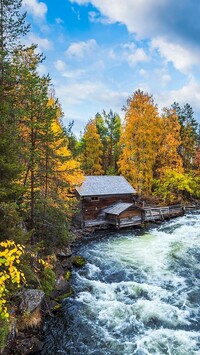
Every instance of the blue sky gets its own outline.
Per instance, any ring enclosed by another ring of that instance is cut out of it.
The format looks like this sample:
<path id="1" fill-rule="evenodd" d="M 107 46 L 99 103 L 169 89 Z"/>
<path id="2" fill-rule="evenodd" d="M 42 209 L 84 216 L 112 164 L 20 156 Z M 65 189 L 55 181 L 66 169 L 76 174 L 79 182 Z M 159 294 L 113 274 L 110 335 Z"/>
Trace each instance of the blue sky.
<path id="1" fill-rule="evenodd" d="M 39 49 L 47 57 L 38 70 L 43 74 L 50 74 L 55 89 L 55 93 L 61 104 L 64 114 L 63 121 L 65 125 L 74 120 L 74 130 L 76 134 L 83 130 L 88 120 L 94 117 L 96 113 L 111 109 L 123 118 L 122 106 L 126 104 L 126 100 L 135 90 L 140 89 L 153 95 L 155 101 L 160 109 L 170 105 L 175 101 L 183 105 L 188 102 L 193 108 L 196 118 L 200 123 L 200 0 L 94 0 L 89 1 L 83 0 L 23 0 L 23 8 L 28 14 L 28 20 L 31 24 L 31 31 L 26 39 L 26 44 L 37 43 Z"/>

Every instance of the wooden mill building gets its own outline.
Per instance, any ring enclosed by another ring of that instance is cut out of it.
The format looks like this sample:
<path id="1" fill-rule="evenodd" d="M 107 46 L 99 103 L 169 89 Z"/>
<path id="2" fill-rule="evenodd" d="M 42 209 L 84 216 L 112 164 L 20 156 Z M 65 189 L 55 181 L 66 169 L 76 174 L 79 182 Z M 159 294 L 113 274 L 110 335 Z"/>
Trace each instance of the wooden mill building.
<path id="1" fill-rule="evenodd" d="M 131 186 L 123 176 L 86 176 L 83 183 L 76 191 L 77 198 L 79 199 L 79 207 L 80 211 L 77 219 L 81 227 L 108 225 L 113 225 L 118 227 L 133 225 L 133 219 L 136 224 L 141 224 L 141 209 L 135 205 L 136 190 Z"/>
<path id="2" fill-rule="evenodd" d="M 136 191 L 127 181 L 123 176 L 86 176 L 82 185 L 76 189 L 76 196 L 79 201 L 79 212 L 75 218 L 75 222 L 80 228 L 89 227 L 106 227 L 113 226 L 117 228 L 127 227 L 140 225 L 144 222 L 153 222 L 183 215 L 184 213 L 184 209 L 182 205 L 160 207 L 156 206 L 145 206 L 140 203 L 138 204 Z"/>

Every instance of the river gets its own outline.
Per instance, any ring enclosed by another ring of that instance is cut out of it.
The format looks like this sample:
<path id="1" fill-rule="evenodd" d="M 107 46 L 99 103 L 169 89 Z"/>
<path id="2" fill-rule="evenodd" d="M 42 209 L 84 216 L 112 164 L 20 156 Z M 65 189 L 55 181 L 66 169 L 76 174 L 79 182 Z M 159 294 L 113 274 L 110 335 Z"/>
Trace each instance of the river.
<path id="1" fill-rule="evenodd" d="M 88 259 L 86 266 L 74 272 L 72 283 L 76 294 L 75 298 L 66 299 L 63 303 L 63 308 L 59 315 L 50 320 L 46 325 L 45 334 L 46 342 L 42 355 L 66 354 L 71 355 L 142 355 L 151 354 L 158 355 L 162 354 L 177 355 L 195 355 L 200 354 L 200 212 L 193 212 L 144 231 L 135 230 L 118 232 L 106 235 L 101 239 L 89 242 L 79 248 L 78 253 Z"/>

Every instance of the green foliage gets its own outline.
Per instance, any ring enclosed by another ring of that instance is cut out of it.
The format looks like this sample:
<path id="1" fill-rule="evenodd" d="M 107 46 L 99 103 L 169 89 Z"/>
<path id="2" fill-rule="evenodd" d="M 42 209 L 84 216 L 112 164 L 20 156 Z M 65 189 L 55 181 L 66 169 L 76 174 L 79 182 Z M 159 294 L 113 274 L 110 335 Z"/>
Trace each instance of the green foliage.
<path id="1" fill-rule="evenodd" d="M 64 276 L 65 280 L 68 281 L 69 281 L 72 275 L 71 271 L 69 270 L 67 270 Z"/>
<path id="2" fill-rule="evenodd" d="M 82 153 L 80 157 L 82 169 L 83 169 L 86 175 L 99 175 L 103 174 L 102 159 L 103 150 L 102 152 L 103 146 L 100 136 L 97 129 L 96 122 L 95 120 L 90 120 L 86 126 L 84 133 L 83 140 L 83 146 L 82 144 L 83 149 Z"/>
<path id="3" fill-rule="evenodd" d="M 80 256 L 73 256 L 72 260 L 72 264 L 75 266 L 80 267 L 84 266 L 86 263 L 86 261 L 84 257 Z"/>
<path id="4" fill-rule="evenodd" d="M 73 121 L 68 124 L 67 128 L 64 128 L 64 132 L 67 138 L 68 142 L 68 147 L 70 150 L 74 158 L 76 158 L 79 153 L 79 146 L 78 141 L 75 135 L 72 130 L 74 123 L 74 121 Z"/>
<path id="5" fill-rule="evenodd" d="M 71 286 L 69 292 L 62 294 L 54 299 L 56 300 L 54 301 L 58 302 L 62 302 L 62 300 L 67 299 L 65 298 L 72 297 L 74 295 L 74 291 L 72 287 Z"/>
<path id="6" fill-rule="evenodd" d="M 46 207 L 45 216 L 44 218 L 43 204 L 38 201 L 35 208 L 35 232 L 38 237 L 38 240 L 43 241 L 45 249 L 47 254 L 50 254 L 55 247 L 61 247 L 66 244 L 70 241 L 72 237 L 69 231 L 68 221 L 67 223 L 65 209 L 61 209 L 56 206 L 53 206 L 49 204 Z"/>
<path id="7" fill-rule="evenodd" d="M 121 129 L 121 121 L 119 115 L 110 110 L 108 114 L 103 110 L 102 116 L 98 113 L 96 114 L 95 119 L 96 124 L 98 132 L 100 136 L 102 144 L 102 161 L 104 173 L 108 175 L 116 175 L 118 172 L 117 162 L 119 157 L 119 146 L 118 144 L 120 139 Z"/>
<path id="8" fill-rule="evenodd" d="M 17 204 L 12 202 L 8 203 L 3 202 L 1 203 L 0 204 L 0 241 L 6 240 L 7 239 L 11 239 L 18 243 L 23 243 L 28 240 L 30 234 L 26 232 L 23 220 L 19 212 Z"/>
<path id="9" fill-rule="evenodd" d="M 26 34 L 27 33 L 29 29 L 29 25 L 25 25 L 25 21 L 26 13 L 22 14 L 21 11 L 22 0 L 1 0 L 1 12 L 0 25 L 1 29 L 0 44 L 0 48 L 6 50 L 10 50 L 14 47 L 16 47 L 16 43 L 19 43 L 20 39 L 21 36 Z"/>
<path id="10" fill-rule="evenodd" d="M 56 278 L 54 271 L 49 267 L 45 267 L 41 275 L 40 281 L 42 289 L 48 297 L 50 294 L 53 290 L 55 286 Z"/>
<path id="11" fill-rule="evenodd" d="M 195 194 L 196 188 L 196 184 L 194 178 L 190 175 L 177 172 L 174 170 L 167 169 L 164 174 L 162 180 L 154 180 L 154 190 L 153 195 L 162 198 L 165 202 L 170 203 L 176 201 L 180 198 L 185 199 L 183 198 L 188 198 L 193 195 Z"/>
<path id="12" fill-rule="evenodd" d="M 15 74 L 15 70 L 12 64 L 12 54 L 21 39 L 21 36 L 28 32 L 28 27 L 25 23 L 25 14 L 22 14 L 20 10 L 22 1 L 20 0 L 1 0 L 0 5 L 1 16 L 0 17 L 0 88 L 0 202 L 4 201 L 14 200 L 19 196 L 20 190 L 17 181 L 22 168 L 20 160 L 20 156 L 21 148 L 18 133 L 19 135 L 18 118 L 17 92 L 16 88 L 18 79 Z"/>
<path id="13" fill-rule="evenodd" d="M 31 288 L 38 288 L 39 284 L 39 280 L 35 273 L 28 262 L 22 259 L 22 263 L 20 268 L 24 275 L 26 280 L 27 286 Z"/>
<path id="14" fill-rule="evenodd" d="M 2 319 L 0 319 L 0 352 L 4 349 L 6 342 L 7 337 L 9 333 L 9 324 L 8 320 Z"/>
<path id="15" fill-rule="evenodd" d="M 181 156 L 183 160 L 183 165 L 185 169 L 186 172 L 190 172 L 194 167 L 194 159 L 196 154 L 196 150 L 198 145 L 198 124 L 194 117 L 194 113 L 191 106 L 187 103 L 181 108 L 178 103 L 173 103 L 172 107 L 175 111 L 178 117 L 181 128 L 180 133 L 182 142 L 179 148 L 179 153 Z"/>
<path id="16" fill-rule="evenodd" d="M 19 153 L 20 155 L 19 146 L 19 142 L 17 142 L 16 129 L 13 124 L 5 124 L 5 131 L 3 128 L 3 124 L 1 124 L 1 118 L 0 121 L 0 201 L 7 201 L 17 199 L 20 195 L 22 191 L 22 188 L 17 181 L 17 179 L 22 170 L 22 166 L 19 162 Z M 0 115 L 5 115 L 5 113 L 2 113 L 0 107 Z"/>

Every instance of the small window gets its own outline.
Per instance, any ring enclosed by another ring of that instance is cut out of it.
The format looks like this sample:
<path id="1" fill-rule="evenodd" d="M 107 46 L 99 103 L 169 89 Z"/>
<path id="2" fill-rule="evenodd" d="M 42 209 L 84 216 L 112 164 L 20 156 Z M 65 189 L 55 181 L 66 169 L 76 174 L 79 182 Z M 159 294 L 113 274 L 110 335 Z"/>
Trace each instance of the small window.
<path id="1" fill-rule="evenodd" d="M 94 196 L 96 197 L 91 197 L 91 201 L 98 201 L 99 199 L 99 197 Z"/>

